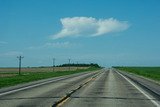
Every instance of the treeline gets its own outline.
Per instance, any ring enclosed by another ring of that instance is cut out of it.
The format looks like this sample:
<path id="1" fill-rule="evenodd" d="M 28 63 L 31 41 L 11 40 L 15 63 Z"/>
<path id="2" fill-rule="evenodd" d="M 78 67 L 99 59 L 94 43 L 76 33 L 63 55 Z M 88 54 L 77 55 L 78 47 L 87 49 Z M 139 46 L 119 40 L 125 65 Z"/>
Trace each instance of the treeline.
<path id="1" fill-rule="evenodd" d="M 74 67 L 92 67 L 101 68 L 101 66 L 99 66 L 99 65 L 94 63 L 86 64 L 77 64 L 73 63 L 71 64 L 64 64 L 56 66 L 58 67 L 69 67 L 67 66 Z"/>

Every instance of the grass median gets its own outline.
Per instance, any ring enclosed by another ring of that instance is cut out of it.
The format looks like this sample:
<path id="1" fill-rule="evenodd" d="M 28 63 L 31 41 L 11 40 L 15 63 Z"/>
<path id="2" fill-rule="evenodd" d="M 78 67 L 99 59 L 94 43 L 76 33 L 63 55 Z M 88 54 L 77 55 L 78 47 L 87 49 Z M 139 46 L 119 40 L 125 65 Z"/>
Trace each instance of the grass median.
<path id="1" fill-rule="evenodd" d="M 43 79 L 55 77 L 67 75 L 78 73 L 83 72 L 88 72 L 95 71 L 100 69 L 102 68 L 89 67 L 91 68 L 78 70 L 70 71 L 64 71 L 48 72 L 25 72 L 20 75 L 17 74 L 19 73 L 6 72 L 8 73 L 0 73 L 2 76 L 3 74 L 7 75 L 5 74 L 9 75 L 13 75 L 14 76 L 5 77 L 1 77 L 0 80 L 0 88 L 5 87 L 11 86 L 23 83 L 34 81 Z"/>
<path id="2" fill-rule="evenodd" d="M 157 81 L 160 81 L 160 67 L 114 67 L 114 68 L 124 71 L 132 73 L 146 77 Z"/>

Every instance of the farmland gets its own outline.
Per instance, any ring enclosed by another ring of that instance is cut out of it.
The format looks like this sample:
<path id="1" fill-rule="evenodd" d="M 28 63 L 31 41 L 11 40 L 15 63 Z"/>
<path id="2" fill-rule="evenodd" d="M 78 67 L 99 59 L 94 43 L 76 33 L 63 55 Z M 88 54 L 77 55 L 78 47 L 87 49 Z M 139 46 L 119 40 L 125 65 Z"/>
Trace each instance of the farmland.
<path id="1" fill-rule="evenodd" d="M 0 88 L 10 86 L 16 85 L 17 84 L 29 82 L 38 80 L 43 79 L 54 77 L 66 75 L 77 73 L 89 71 L 93 71 L 101 68 L 89 67 L 71 67 L 69 72 L 68 70 L 68 67 L 55 67 L 55 71 L 53 72 L 51 67 L 46 67 L 46 68 L 41 67 L 43 68 L 36 67 L 38 68 L 22 68 L 22 72 L 21 75 L 18 75 L 18 69 L 16 68 L 1 68 L 0 71 Z"/>
<path id="2" fill-rule="evenodd" d="M 160 67 L 115 67 L 113 68 L 117 68 L 117 69 L 131 73 L 132 73 L 146 77 L 154 80 L 160 81 Z"/>
<path id="3" fill-rule="evenodd" d="M 53 68 L 51 67 L 26 67 L 21 69 L 23 70 L 21 71 L 26 72 L 45 72 L 52 71 Z M 18 68 L 0 68 L 0 73 L 6 72 L 4 73 L 9 72 L 14 72 L 12 73 L 18 72 Z M 54 67 L 55 71 L 67 71 L 65 70 L 69 69 L 69 67 Z M 70 71 L 71 70 L 76 70 L 77 68 L 78 67 L 75 67 L 70 67 Z M 78 68 L 79 69 L 86 69 L 89 67 L 79 67 Z"/>

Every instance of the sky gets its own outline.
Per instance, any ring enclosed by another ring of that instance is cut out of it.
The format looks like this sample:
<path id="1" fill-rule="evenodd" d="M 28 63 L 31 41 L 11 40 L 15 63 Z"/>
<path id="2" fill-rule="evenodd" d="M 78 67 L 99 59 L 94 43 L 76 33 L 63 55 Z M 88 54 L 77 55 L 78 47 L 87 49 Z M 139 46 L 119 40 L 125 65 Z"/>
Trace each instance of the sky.
<path id="1" fill-rule="evenodd" d="M 25 57 L 22 60 L 22 66 L 28 67 L 39 66 L 52 66 L 52 59 L 55 58 L 56 60 L 56 65 L 66 63 L 68 63 L 68 59 L 71 59 L 71 63 L 97 63 L 101 65 L 106 67 L 115 66 L 160 66 L 160 0 L 91 0 L 0 0 L 0 67 L 18 67 L 18 61 L 17 56 L 21 55 Z"/>

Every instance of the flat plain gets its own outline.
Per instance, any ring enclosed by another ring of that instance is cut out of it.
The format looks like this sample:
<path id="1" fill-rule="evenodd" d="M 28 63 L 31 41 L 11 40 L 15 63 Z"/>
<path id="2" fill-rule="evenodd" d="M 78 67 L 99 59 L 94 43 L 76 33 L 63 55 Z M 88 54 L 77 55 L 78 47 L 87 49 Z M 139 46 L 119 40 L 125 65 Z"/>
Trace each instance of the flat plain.
<path id="1" fill-rule="evenodd" d="M 55 77 L 60 76 L 72 74 L 77 73 L 96 70 L 99 68 L 89 67 L 70 67 L 70 69 L 67 67 L 56 67 L 54 71 L 53 72 L 53 68 L 49 67 L 44 68 L 40 68 L 36 67 L 38 68 L 22 68 L 21 75 L 18 74 L 18 68 L 1 68 L 0 71 L 0 88 L 10 86 L 17 85 L 17 84 L 29 82 L 43 79 Z"/>

